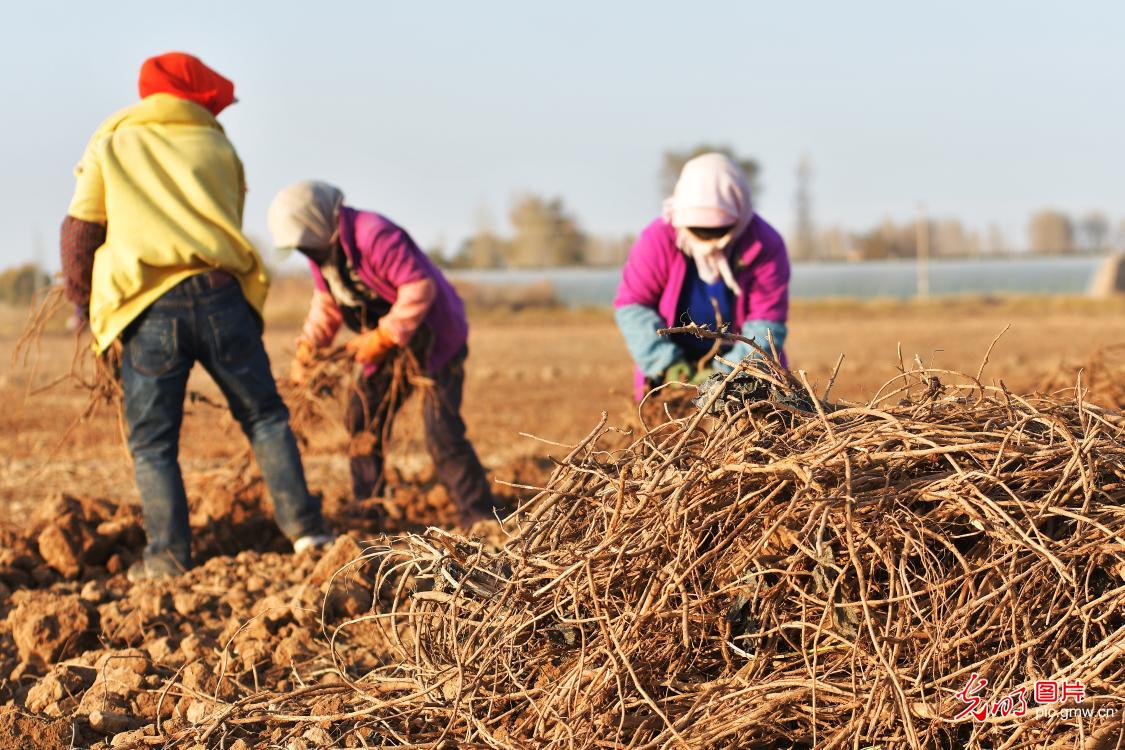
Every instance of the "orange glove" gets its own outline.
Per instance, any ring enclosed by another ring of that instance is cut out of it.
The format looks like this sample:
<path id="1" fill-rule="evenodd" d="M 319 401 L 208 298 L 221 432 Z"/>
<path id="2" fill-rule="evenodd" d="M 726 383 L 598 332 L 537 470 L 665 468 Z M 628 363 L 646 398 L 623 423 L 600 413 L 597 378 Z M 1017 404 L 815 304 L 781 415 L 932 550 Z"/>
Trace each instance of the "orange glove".
<path id="1" fill-rule="evenodd" d="M 381 328 L 376 328 L 362 333 L 349 341 L 346 346 L 346 350 L 353 355 L 356 362 L 365 365 L 374 365 L 380 363 L 398 344 Z"/>

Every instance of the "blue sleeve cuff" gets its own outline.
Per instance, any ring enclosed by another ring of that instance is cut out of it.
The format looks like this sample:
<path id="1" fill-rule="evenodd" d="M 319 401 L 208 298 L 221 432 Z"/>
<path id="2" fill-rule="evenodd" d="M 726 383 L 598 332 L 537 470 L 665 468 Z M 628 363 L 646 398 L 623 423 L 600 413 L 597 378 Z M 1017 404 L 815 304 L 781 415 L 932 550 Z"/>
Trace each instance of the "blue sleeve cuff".
<path id="1" fill-rule="evenodd" d="M 682 356 L 679 347 L 666 338 L 658 335 L 655 331 L 665 327 L 665 322 L 657 311 L 639 304 L 621 306 L 615 310 L 615 320 L 625 339 L 626 345 L 633 360 L 646 377 L 655 378 L 661 376 L 670 365 Z"/>

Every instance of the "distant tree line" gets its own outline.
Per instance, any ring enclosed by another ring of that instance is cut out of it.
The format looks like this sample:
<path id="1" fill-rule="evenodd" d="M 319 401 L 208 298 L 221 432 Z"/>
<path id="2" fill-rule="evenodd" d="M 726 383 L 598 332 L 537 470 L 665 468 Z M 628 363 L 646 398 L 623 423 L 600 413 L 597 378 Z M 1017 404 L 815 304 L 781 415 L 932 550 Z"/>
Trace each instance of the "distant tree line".
<path id="1" fill-rule="evenodd" d="M 445 267 L 458 269 L 539 268 L 572 266 L 617 267 L 624 265 L 635 236 L 598 237 L 588 234 L 560 199 L 529 192 L 518 195 L 512 202 L 507 215 L 510 231 L 499 233 L 485 213 L 478 217 L 476 232 L 464 239 L 451 255 L 442 248 L 431 248 L 431 256 Z M 919 234 L 919 220 L 896 221 L 888 219 L 863 232 L 837 227 L 817 228 L 812 224 L 809 206 L 810 164 L 804 157 L 798 167 L 798 225 L 785 236 L 793 259 L 883 259 L 916 257 Z M 1034 212 L 1027 222 L 1027 250 L 1044 254 L 1098 253 L 1125 248 L 1125 217 L 1114 227 L 1105 212 L 1094 210 L 1076 218 L 1054 208 Z M 1017 246 L 995 223 L 982 231 L 965 227 L 960 220 L 950 217 L 929 218 L 924 228 L 932 257 L 964 257 L 1008 254 Z M 702 143 L 691 148 L 667 150 L 662 156 L 658 173 L 660 197 L 670 196 L 685 162 L 708 151 L 724 153 L 738 163 L 746 175 L 756 201 L 761 195 L 761 166 L 757 160 L 736 153 L 729 145 Z M 30 300 L 36 290 L 51 283 L 47 274 L 30 264 L 0 272 L 0 302 L 23 304 Z"/>
<path id="2" fill-rule="evenodd" d="M 486 216 L 479 217 L 477 232 L 465 239 L 452 257 L 443 259 L 441 253 L 435 252 L 435 256 L 451 268 L 530 268 L 580 266 L 610 266 L 623 264 L 632 243 L 632 237 L 608 238 L 592 237 L 582 230 L 576 219 L 568 212 L 560 198 L 547 198 L 527 192 L 515 199 L 508 214 L 512 232 L 504 237 L 494 230 Z"/>
<path id="3" fill-rule="evenodd" d="M 1116 238 L 1112 237 L 1110 219 L 1102 211 L 1091 211 L 1076 219 L 1061 211 L 1048 209 L 1034 213 L 1028 223 L 1028 234 L 1029 248 L 1032 252 L 1045 253 L 1072 253 L 1076 252 L 1099 253 L 1110 249 L 1111 244 L 1125 244 L 1125 218 L 1119 224 Z"/>
<path id="4" fill-rule="evenodd" d="M 0 271 L 0 303 L 15 305 L 25 305 L 30 303 L 38 291 L 45 288 L 51 284 L 50 276 L 34 264 L 30 263 Z"/>
<path id="5" fill-rule="evenodd" d="M 1046 209 L 1033 213 L 1029 218 L 1026 229 L 1026 247 L 1029 252 L 1039 254 L 1097 254 L 1125 247 L 1125 219 L 1120 221 L 1115 231 L 1106 215 L 1100 211 L 1092 211 L 1076 219 L 1061 211 Z M 809 258 L 862 260 L 916 257 L 919 237 L 919 220 L 899 222 L 888 219 L 873 228 L 858 233 L 834 226 L 818 233 Z M 929 218 L 924 229 L 928 234 L 930 254 L 935 257 L 967 257 L 1008 254 L 1014 251 L 1017 244 L 1002 231 L 998 225 L 991 224 L 983 231 L 966 228 L 957 218 Z"/>
<path id="6" fill-rule="evenodd" d="M 624 262 L 632 242 L 631 237 L 609 239 L 593 237 L 584 232 L 559 198 L 545 198 L 535 194 L 527 193 L 515 198 L 508 215 L 512 233 L 503 236 L 494 230 L 486 216 L 479 217 L 477 232 L 464 240 L 452 258 L 444 258 L 445 265 L 452 268 L 521 268 L 618 265 Z M 441 260 L 441 253 L 433 253 Z"/>
<path id="7" fill-rule="evenodd" d="M 522 268 L 576 266 L 623 266 L 635 238 L 630 235 L 615 237 L 594 237 L 583 231 L 578 221 L 566 208 L 560 198 L 548 198 L 532 193 L 523 193 L 513 201 L 508 214 L 511 233 L 503 236 L 493 228 L 487 216 L 479 216 L 475 233 L 464 240 L 451 257 L 446 257 L 439 249 L 432 254 L 449 268 Z M 662 198 L 671 194 L 684 164 L 691 158 L 709 152 L 721 152 L 735 160 L 746 174 L 754 195 L 759 190 L 760 166 L 756 160 L 738 156 L 731 147 L 719 144 L 701 144 L 685 150 L 669 150 L 663 155 L 659 175 L 659 186 Z"/>

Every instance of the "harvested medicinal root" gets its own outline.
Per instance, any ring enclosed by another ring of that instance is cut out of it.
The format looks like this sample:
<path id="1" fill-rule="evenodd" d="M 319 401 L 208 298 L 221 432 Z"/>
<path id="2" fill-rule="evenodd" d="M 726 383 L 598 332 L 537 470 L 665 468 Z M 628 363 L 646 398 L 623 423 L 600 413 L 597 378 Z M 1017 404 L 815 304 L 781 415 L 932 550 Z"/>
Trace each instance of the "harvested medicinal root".
<path id="1" fill-rule="evenodd" d="M 329 423 L 338 423 L 343 412 L 344 399 L 348 390 L 352 387 L 354 364 L 349 354 L 340 346 L 315 351 L 311 362 L 305 365 L 303 381 L 298 384 L 287 380 L 280 383 L 280 390 L 289 408 L 291 426 L 299 439 L 307 438 L 308 433 Z"/>
<path id="2" fill-rule="evenodd" d="M 1125 418 L 1075 398 L 1017 395 L 967 375 L 921 368 L 902 372 L 865 405 L 837 405 L 819 398 L 806 379 L 759 357 L 706 384 L 689 415 L 651 425 L 624 450 L 600 446 L 611 430 L 604 420 L 560 462 L 545 487 L 506 522 L 503 544 L 489 545 L 435 529 L 373 548 L 338 574 L 342 591 L 360 573 L 374 595 L 369 613 L 325 629 L 342 684 L 248 694 L 227 702 L 212 720 L 167 739 L 177 747 L 226 736 L 270 737 L 275 743 L 315 736 L 343 746 L 526 748 L 855 748 L 971 748 L 1118 747 L 1125 717 Z M 1049 702 L 1036 683 L 1069 687 L 1068 704 Z M 317 710 L 330 690 L 332 711 Z"/>
<path id="3" fill-rule="evenodd" d="M 363 376 L 362 369 L 355 364 L 343 345 L 314 351 L 312 361 L 306 365 L 304 379 L 300 384 L 284 381 L 279 388 L 290 409 L 291 425 L 298 438 L 306 441 L 311 432 L 342 423 L 347 400 L 354 394 L 363 397 L 363 390 L 358 387 L 357 379 Z M 432 381 L 426 376 L 416 353 L 405 347 L 396 350 L 379 366 L 391 370 L 390 385 L 382 401 L 371 414 L 379 414 L 399 403 L 407 392 L 422 391 L 433 387 Z M 387 430 L 394 420 L 384 420 Z M 382 435 L 385 441 L 389 435 Z"/>

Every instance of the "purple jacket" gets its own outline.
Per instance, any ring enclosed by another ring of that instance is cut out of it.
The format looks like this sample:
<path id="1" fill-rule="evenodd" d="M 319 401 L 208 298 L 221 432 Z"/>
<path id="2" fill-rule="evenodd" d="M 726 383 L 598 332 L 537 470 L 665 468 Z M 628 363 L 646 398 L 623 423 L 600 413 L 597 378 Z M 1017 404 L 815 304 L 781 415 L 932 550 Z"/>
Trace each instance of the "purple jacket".
<path id="1" fill-rule="evenodd" d="M 382 298 L 392 305 L 397 298 L 397 289 L 404 284 L 429 278 L 434 282 L 436 294 L 425 320 L 433 336 L 433 343 L 427 368 L 432 374 L 440 369 L 460 351 L 467 341 L 468 325 L 463 303 L 450 283 L 424 252 L 419 249 L 407 232 L 380 214 L 341 206 L 339 221 L 339 237 L 341 245 L 358 277 Z M 312 270 L 315 285 L 319 290 L 328 291 L 328 285 L 314 262 Z"/>
<path id="2" fill-rule="evenodd" d="M 785 323 L 788 315 L 788 285 L 790 274 L 790 264 L 783 239 L 773 227 L 756 215 L 746 229 L 732 244 L 732 270 L 742 291 L 735 299 L 733 329 L 740 332 L 747 321 L 760 320 Z M 631 305 L 640 305 L 656 310 L 667 326 L 677 325 L 679 301 L 687 270 L 687 256 L 676 246 L 675 229 L 662 219 L 655 219 L 640 235 L 630 252 L 614 304 L 616 309 Z M 638 392 L 644 392 L 644 374 L 638 367 L 636 375 Z M 785 361 L 784 353 L 780 352 L 783 365 Z"/>

